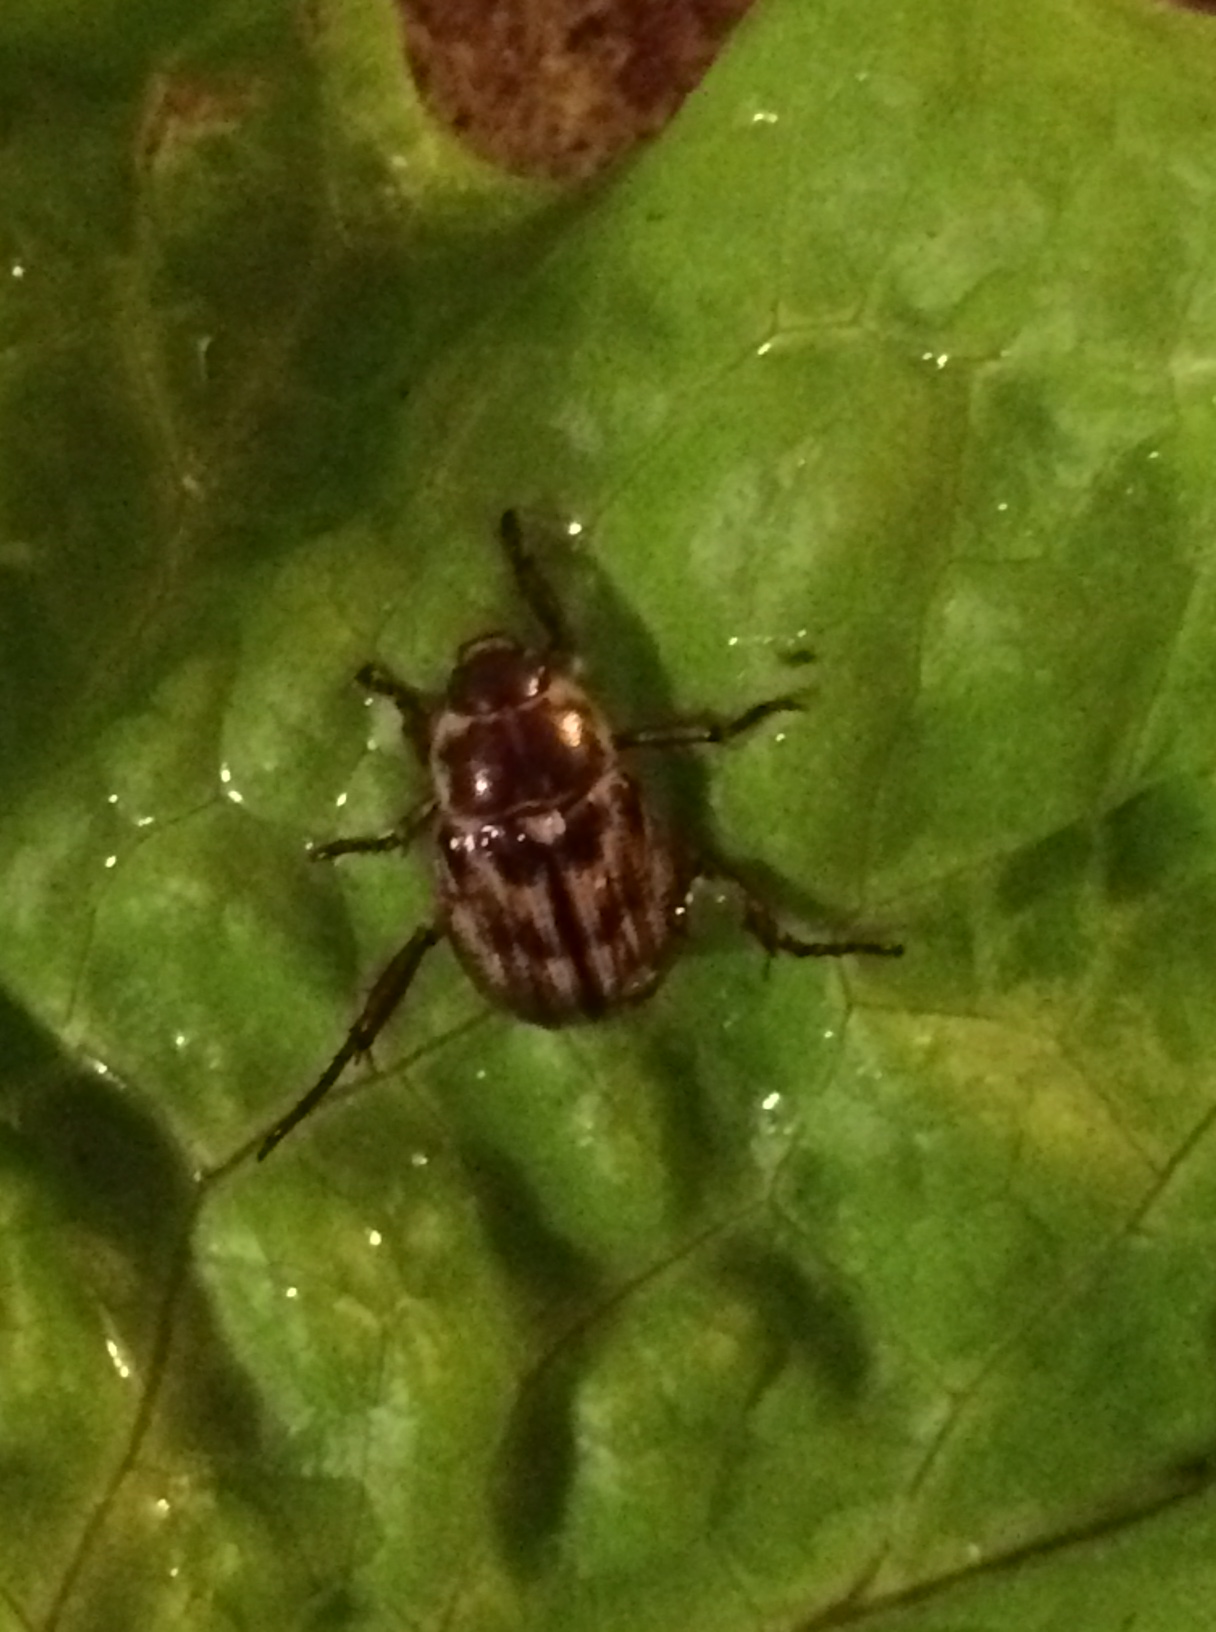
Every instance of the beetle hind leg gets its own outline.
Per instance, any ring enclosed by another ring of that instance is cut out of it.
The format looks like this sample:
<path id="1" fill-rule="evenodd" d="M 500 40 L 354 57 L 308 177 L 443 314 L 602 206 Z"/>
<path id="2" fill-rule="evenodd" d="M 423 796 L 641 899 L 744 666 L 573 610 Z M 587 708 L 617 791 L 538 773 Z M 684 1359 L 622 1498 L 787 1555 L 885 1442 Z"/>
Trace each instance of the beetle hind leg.
<path id="1" fill-rule="evenodd" d="M 296 1126 L 312 1112 L 335 1084 L 349 1063 L 369 1052 L 374 1042 L 404 998 L 426 954 L 442 937 L 442 931 L 432 923 L 419 927 L 383 970 L 371 990 L 359 1015 L 343 1043 L 314 1085 L 265 1135 L 257 1149 L 257 1161 L 263 1161 Z"/>

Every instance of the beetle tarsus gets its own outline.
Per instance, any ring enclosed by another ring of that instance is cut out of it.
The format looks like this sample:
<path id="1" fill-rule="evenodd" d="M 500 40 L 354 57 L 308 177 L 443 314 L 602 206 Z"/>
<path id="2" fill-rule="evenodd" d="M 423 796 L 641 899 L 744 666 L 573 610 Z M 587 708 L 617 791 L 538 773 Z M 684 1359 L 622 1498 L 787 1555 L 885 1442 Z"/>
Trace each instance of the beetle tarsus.
<path id="1" fill-rule="evenodd" d="M 398 828 L 377 836 L 352 836 L 320 844 L 311 844 L 306 848 L 309 859 L 314 861 L 331 860 L 350 854 L 386 853 L 404 848 L 402 836 Z"/>

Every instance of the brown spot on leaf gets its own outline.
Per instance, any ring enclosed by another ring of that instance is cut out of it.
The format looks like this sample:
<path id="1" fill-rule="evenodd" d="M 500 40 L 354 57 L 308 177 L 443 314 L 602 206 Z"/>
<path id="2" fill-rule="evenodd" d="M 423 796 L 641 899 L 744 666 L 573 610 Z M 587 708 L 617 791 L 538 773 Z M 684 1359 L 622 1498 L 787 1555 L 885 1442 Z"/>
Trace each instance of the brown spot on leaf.
<path id="1" fill-rule="evenodd" d="M 237 128 L 261 99 L 261 88 L 251 80 L 208 80 L 198 75 L 157 73 L 149 84 L 136 140 L 136 160 L 148 167 L 180 144 L 194 143 L 207 136 L 226 134 Z"/>
<path id="2" fill-rule="evenodd" d="M 518 172 L 571 180 L 589 176 L 662 128 L 699 82 L 752 0 L 400 0 L 407 52 L 419 89 L 434 113 L 487 159 Z"/>

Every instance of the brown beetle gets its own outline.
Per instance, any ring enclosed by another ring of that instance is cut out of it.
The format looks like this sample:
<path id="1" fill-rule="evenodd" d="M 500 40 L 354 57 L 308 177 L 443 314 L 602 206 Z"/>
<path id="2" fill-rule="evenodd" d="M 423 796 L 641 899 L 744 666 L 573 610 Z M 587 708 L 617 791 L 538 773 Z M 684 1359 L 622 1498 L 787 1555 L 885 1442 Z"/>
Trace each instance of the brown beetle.
<path id="1" fill-rule="evenodd" d="M 321 1101 L 353 1058 L 367 1051 L 403 998 L 427 951 L 447 935 L 469 977 L 489 999 L 528 1022 L 549 1027 L 589 1019 L 648 997 L 661 981 L 675 950 L 691 886 L 700 875 L 730 876 L 743 894 L 745 927 L 769 951 L 802 956 L 899 955 L 903 948 L 865 940 L 803 941 L 783 931 L 769 911 L 728 869 L 687 859 L 653 817 L 620 756 L 622 750 L 727 742 L 771 715 L 801 707 L 789 696 L 758 703 L 733 720 L 688 720 L 650 729 L 614 732 L 573 673 L 573 649 L 558 602 L 523 541 L 517 514 L 506 511 L 499 532 L 517 587 L 547 637 L 541 649 L 526 648 L 507 634 L 487 634 L 463 645 L 443 698 L 431 699 L 373 663 L 358 671 L 358 683 L 397 705 L 407 739 L 429 770 L 432 792 L 395 829 L 383 835 L 342 839 L 312 849 L 314 858 L 405 850 L 426 829 L 432 833 L 438 901 L 436 921 L 418 928 L 382 972 L 343 1044 L 313 1087 L 268 1133 L 257 1150 L 260 1161 Z"/>

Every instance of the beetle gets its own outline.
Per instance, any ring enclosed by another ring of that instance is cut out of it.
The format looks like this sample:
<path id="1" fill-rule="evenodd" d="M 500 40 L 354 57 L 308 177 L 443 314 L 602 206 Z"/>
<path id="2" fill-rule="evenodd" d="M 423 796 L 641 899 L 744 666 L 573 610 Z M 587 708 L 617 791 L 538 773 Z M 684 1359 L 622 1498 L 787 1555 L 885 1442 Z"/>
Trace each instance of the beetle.
<path id="1" fill-rule="evenodd" d="M 773 715 L 802 707 L 789 695 L 761 701 L 732 719 L 688 719 L 653 728 L 614 731 L 577 674 L 575 651 L 561 606 L 525 541 L 517 512 L 502 515 L 498 532 L 516 588 L 545 636 L 541 645 L 525 645 L 507 633 L 491 632 L 462 644 L 443 696 L 432 698 L 373 661 L 358 670 L 357 683 L 397 706 L 406 740 L 429 771 L 430 791 L 391 831 L 380 835 L 342 838 L 311 848 L 313 859 L 406 851 L 422 834 L 430 834 L 437 902 L 434 920 L 419 926 L 382 971 L 342 1045 L 308 1092 L 268 1132 L 257 1149 L 260 1162 L 323 1100 L 352 1059 L 366 1053 L 403 999 L 426 954 L 446 937 L 471 980 L 491 1002 L 528 1022 L 548 1028 L 588 1020 L 642 1001 L 656 991 L 676 951 L 692 886 L 703 875 L 729 878 L 743 895 L 743 927 L 769 952 L 805 957 L 899 956 L 903 947 L 862 939 L 804 941 L 787 932 L 729 867 L 689 856 L 651 810 L 622 755 L 634 750 L 726 743 Z"/>

